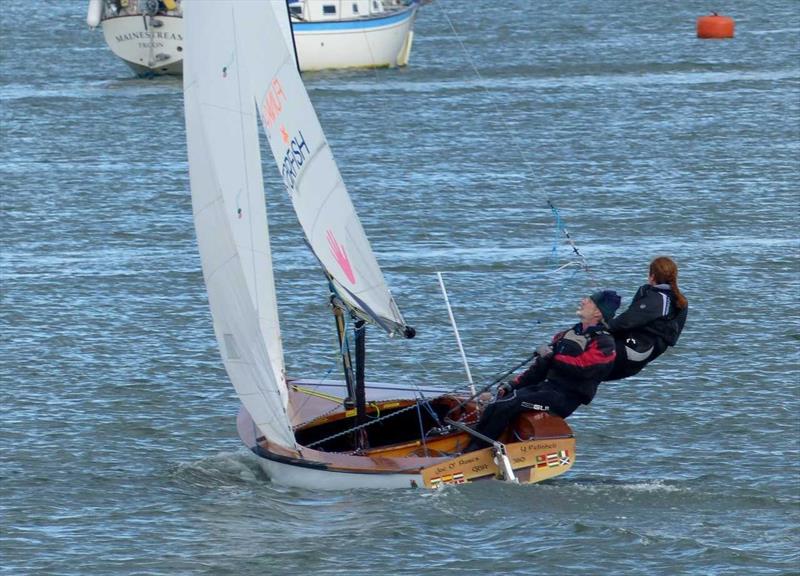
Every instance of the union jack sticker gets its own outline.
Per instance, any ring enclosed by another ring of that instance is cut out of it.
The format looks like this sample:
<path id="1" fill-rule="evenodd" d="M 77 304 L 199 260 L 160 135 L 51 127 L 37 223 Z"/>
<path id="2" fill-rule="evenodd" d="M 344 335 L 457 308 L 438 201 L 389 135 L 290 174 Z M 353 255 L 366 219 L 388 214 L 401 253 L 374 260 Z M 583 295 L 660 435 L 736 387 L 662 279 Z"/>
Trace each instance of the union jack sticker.
<path id="1" fill-rule="evenodd" d="M 455 473 L 453 474 L 444 476 L 431 479 L 431 486 L 434 488 L 438 488 L 445 484 L 452 485 L 467 483 L 463 473 Z"/>
<path id="2" fill-rule="evenodd" d="M 568 450 L 560 450 L 562 451 L 550 453 L 545 455 L 536 455 L 536 468 L 550 467 L 554 467 L 562 465 L 569 465 L 570 459 Z"/>

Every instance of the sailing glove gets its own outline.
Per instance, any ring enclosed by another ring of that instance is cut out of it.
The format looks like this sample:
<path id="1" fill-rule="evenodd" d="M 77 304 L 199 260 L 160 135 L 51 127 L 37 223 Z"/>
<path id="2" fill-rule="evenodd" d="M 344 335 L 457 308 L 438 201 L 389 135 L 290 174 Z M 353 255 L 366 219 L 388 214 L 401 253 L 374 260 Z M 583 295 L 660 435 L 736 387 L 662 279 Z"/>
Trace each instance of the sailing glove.
<path id="1" fill-rule="evenodd" d="M 553 347 L 549 344 L 543 344 L 537 348 L 536 352 L 538 356 L 542 358 L 546 358 L 553 354 Z"/>
<path id="2" fill-rule="evenodd" d="M 497 393 L 497 397 L 500 398 L 506 395 L 511 393 L 514 389 L 513 384 L 507 381 L 502 384 L 498 387 Z"/>

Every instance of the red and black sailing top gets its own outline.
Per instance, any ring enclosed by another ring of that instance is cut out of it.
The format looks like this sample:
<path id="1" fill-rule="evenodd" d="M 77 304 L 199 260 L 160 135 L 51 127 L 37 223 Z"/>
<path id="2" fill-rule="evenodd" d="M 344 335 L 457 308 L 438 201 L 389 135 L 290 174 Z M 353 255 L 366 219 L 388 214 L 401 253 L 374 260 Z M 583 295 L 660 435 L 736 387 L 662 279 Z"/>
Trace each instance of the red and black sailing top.
<path id="1" fill-rule="evenodd" d="M 616 356 L 614 339 L 604 324 L 598 324 L 584 329 L 580 322 L 568 330 L 556 334 L 551 343 L 553 354 L 545 358 L 539 357 L 528 369 L 515 379 L 513 386 L 519 388 L 546 383 L 577 397 L 584 404 L 589 404 L 595 395 L 599 384 L 611 371 Z"/>

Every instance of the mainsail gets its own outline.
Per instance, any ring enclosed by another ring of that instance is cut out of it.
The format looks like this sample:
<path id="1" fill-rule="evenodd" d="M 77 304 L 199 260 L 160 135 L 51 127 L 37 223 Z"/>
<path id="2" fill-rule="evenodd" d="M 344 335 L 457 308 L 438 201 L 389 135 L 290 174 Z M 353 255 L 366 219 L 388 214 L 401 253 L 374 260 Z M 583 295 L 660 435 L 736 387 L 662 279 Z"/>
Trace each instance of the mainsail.
<path id="1" fill-rule="evenodd" d="M 288 401 L 260 161 L 257 120 L 260 116 L 278 167 L 307 239 L 341 301 L 359 316 L 372 320 L 392 334 L 412 335 L 393 299 L 352 204 L 318 120 L 296 68 L 296 63 L 287 36 L 288 16 L 283 0 L 266 3 L 230 0 L 225 2 L 186 2 L 184 6 L 185 43 L 184 88 L 187 141 L 195 225 L 215 331 L 227 372 L 241 400 L 260 430 L 273 441 L 293 448 L 295 441 L 286 412 Z"/>
<path id="2" fill-rule="evenodd" d="M 386 282 L 356 213 L 316 114 L 297 70 L 294 55 L 280 25 L 289 22 L 283 0 L 273 0 L 270 4 L 272 10 L 265 10 L 258 2 L 236 4 L 237 17 L 247 22 L 244 32 L 256 63 L 250 70 L 263 126 L 280 173 L 308 242 L 332 283 L 335 292 L 348 307 L 366 319 L 374 321 L 391 334 L 412 335 L 387 287 Z M 233 10 L 232 3 L 219 3 Z"/>
<path id="3" fill-rule="evenodd" d="M 265 31 L 244 12 L 273 13 L 254 2 L 252 7 L 231 2 L 186 2 L 184 12 L 185 37 L 184 86 L 187 145 L 195 226 L 215 332 L 226 369 L 239 397 L 258 427 L 270 440 L 294 448 L 295 442 L 286 411 L 288 396 L 284 376 L 284 365 L 270 250 L 259 148 L 256 103 L 250 78 L 254 67 L 260 67 L 258 57 L 267 51 L 264 40 L 253 41 Z M 251 37 L 241 37 L 239 31 L 246 28 L 254 31 Z M 279 38 L 281 48 L 285 51 L 284 40 Z"/>

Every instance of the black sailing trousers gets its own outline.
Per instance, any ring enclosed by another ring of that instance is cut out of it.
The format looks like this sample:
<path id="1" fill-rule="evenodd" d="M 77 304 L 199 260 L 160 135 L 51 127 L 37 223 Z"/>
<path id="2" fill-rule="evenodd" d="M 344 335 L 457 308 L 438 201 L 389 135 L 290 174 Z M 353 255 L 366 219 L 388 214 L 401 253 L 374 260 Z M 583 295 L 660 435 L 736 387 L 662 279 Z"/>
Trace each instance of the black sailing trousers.
<path id="1" fill-rule="evenodd" d="M 565 391 L 557 384 L 545 381 L 537 385 L 516 389 L 488 405 L 475 428 L 477 432 L 496 440 L 517 415 L 525 411 L 534 410 L 551 412 L 563 418 L 571 415 L 582 402 L 575 395 Z M 473 444 L 485 445 L 473 438 Z"/>

